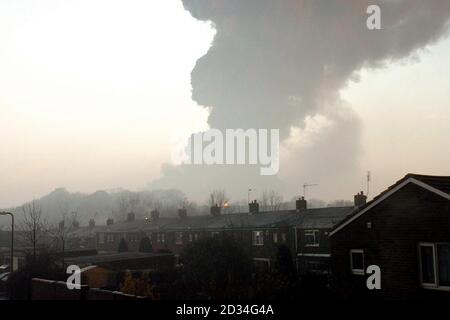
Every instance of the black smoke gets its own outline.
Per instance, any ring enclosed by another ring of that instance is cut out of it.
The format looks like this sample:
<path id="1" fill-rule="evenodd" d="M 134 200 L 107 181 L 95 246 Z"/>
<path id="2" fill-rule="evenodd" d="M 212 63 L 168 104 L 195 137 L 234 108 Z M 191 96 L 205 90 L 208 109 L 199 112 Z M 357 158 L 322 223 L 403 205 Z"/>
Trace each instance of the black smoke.
<path id="1" fill-rule="evenodd" d="M 307 117 L 324 116 L 328 121 L 328 128 L 317 132 L 314 138 L 315 144 L 306 146 L 291 141 L 284 150 L 280 176 L 285 183 L 285 187 L 291 188 L 311 179 L 328 184 L 330 192 L 339 188 L 338 183 L 350 183 L 362 172 L 358 165 L 358 158 L 362 150 L 360 139 L 363 124 L 355 111 L 341 100 L 340 91 L 349 81 L 358 79 L 358 72 L 364 68 L 380 68 L 400 59 L 406 58 L 420 49 L 439 40 L 447 32 L 450 13 L 450 0 L 393 0 L 387 1 L 345 0 L 182 0 L 185 8 L 198 20 L 210 21 L 217 32 L 211 47 L 207 54 L 199 59 L 192 73 L 192 97 L 198 104 L 210 108 L 209 125 L 213 128 L 279 128 L 282 139 L 288 139 L 294 126 L 305 130 Z M 181 180 L 203 176 L 202 180 L 209 178 L 198 169 L 172 168 L 169 175 L 158 181 L 155 185 L 174 186 Z M 370 30 L 366 27 L 367 7 L 377 3 L 381 9 L 381 30 Z M 239 173 L 235 185 L 251 185 L 257 178 L 253 169 L 246 174 Z M 225 183 L 227 179 L 216 178 L 212 183 Z M 266 178 L 269 185 L 277 178 Z M 224 171 L 237 172 L 234 167 Z"/>

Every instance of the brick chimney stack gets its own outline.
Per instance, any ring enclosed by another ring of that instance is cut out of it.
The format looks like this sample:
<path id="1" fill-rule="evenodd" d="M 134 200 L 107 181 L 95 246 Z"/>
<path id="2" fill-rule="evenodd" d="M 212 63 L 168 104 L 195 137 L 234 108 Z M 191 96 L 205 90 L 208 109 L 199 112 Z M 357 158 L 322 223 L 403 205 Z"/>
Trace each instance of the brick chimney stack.
<path id="1" fill-rule="evenodd" d="M 364 194 L 362 190 L 361 192 L 355 195 L 354 198 L 354 206 L 357 207 L 361 207 L 365 205 L 367 201 L 367 196 L 365 195 Z"/>
<path id="2" fill-rule="evenodd" d="M 151 211 L 151 219 L 154 220 L 155 220 L 159 219 L 159 215 L 160 215 L 159 211 L 156 209 L 155 209 Z"/>
<path id="3" fill-rule="evenodd" d="M 186 218 L 187 216 L 187 209 L 183 207 L 183 208 L 178 209 L 178 214 L 180 218 Z"/>
<path id="4" fill-rule="evenodd" d="M 211 215 L 215 216 L 219 216 L 221 213 L 221 207 L 217 204 L 216 204 L 210 208 L 210 211 Z"/>
<path id="5" fill-rule="evenodd" d="M 127 222 L 131 222 L 135 220 L 135 216 L 134 212 L 130 212 L 129 214 L 128 212 L 127 218 Z"/>
<path id="6" fill-rule="evenodd" d="M 251 214 L 255 214 L 259 213 L 259 202 L 258 204 L 257 200 L 252 201 L 254 202 L 249 203 L 249 213 Z"/>
<path id="7" fill-rule="evenodd" d="M 106 220 L 106 224 L 107 226 L 115 224 L 114 223 L 114 219 L 113 218 L 109 218 Z"/>
<path id="8" fill-rule="evenodd" d="M 302 210 L 306 210 L 307 208 L 307 202 L 304 198 L 304 196 L 303 196 L 297 200 L 296 201 L 296 210 L 298 211 Z"/>

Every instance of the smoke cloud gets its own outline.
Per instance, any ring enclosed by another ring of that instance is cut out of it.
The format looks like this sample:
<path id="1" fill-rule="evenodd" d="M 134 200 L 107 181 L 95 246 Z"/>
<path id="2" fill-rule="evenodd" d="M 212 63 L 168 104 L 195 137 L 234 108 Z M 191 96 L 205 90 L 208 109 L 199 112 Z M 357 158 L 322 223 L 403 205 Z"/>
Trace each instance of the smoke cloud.
<path id="1" fill-rule="evenodd" d="M 217 31 L 210 50 L 198 60 L 191 76 L 193 100 L 200 105 L 211 108 L 208 122 L 211 128 L 279 128 L 283 142 L 282 159 L 279 177 L 258 178 L 256 170 L 228 167 L 211 176 L 212 168 L 194 169 L 182 166 L 165 169 L 164 176 L 153 184 L 157 186 L 172 187 L 183 181 L 203 181 L 210 176 L 210 184 L 221 184 L 229 190 L 240 184 L 244 189 L 253 183 L 280 186 L 286 190 L 299 190 L 301 184 L 308 179 L 327 185 L 322 187 L 324 194 L 335 192 L 344 184 L 351 184 L 361 172 L 358 166 L 358 157 L 362 151 L 360 140 L 362 124 L 356 112 L 341 99 L 339 92 L 350 81 L 358 81 L 358 71 L 364 68 L 380 68 L 394 61 L 408 57 L 419 49 L 437 41 L 447 32 L 450 13 L 450 2 L 446 0 L 392 0 L 388 1 L 342 0 L 182 0 L 185 8 L 195 19 L 211 22 Z M 367 30 L 367 6 L 377 4 L 381 7 L 381 30 Z M 204 192 L 205 188 L 193 186 L 191 192 Z"/>

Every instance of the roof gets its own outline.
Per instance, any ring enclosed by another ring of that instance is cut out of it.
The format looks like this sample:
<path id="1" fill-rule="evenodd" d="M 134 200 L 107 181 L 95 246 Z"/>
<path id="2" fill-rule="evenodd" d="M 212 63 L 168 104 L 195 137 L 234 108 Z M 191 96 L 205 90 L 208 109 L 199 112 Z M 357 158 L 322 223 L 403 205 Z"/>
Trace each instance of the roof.
<path id="1" fill-rule="evenodd" d="M 301 228 L 331 228 L 354 211 L 354 207 L 329 207 L 327 208 L 307 209 L 299 211 L 293 210 L 289 210 L 265 212 L 260 212 L 256 214 L 244 213 L 224 214 L 216 216 L 208 215 L 188 216 L 183 218 L 177 217 L 173 217 L 169 218 L 161 217 L 157 219 L 140 220 L 119 222 L 112 225 L 93 227 L 87 234 L 94 234 L 97 232 L 116 233 L 129 232 L 145 232 L 197 230 L 206 230 L 210 231 L 228 229 L 240 229 L 271 228 L 291 227 L 293 226 Z"/>
<path id="2" fill-rule="evenodd" d="M 438 195 L 450 200 L 450 176 L 437 176 L 414 174 L 409 173 L 392 185 L 375 197 L 365 205 L 346 218 L 336 225 L 330 233 L 330 237 L 333 235 L 369 210 L 407 185 L 412 183 Z"/>

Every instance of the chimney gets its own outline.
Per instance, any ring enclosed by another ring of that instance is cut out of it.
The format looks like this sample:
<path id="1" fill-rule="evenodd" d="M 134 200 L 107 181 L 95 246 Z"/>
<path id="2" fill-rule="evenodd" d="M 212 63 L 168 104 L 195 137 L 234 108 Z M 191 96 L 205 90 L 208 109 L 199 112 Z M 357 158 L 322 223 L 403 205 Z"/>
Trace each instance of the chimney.
<path id="1" fill-rule="evenodd" d="M 219 216 L 221 212 L 221 207 L 217 204 L 216 204 L 210 208 L 210 211 L 211 215 L 215 216 Z"/>
<path id="2" fill-rule="evenodd" d="M 78 221 L 76 220 L 75 219 L 72 223 L 72 227 L 75 229 L 78 229 L 80 225 Z"/>
<path id="3" fill-rule="evenodd" d="M 135 220 L 135 214 L 133 212 L 129 212 L 131 213 L 128 213 L 127 218 L 127 222 L 131 222 Z"/>
<path id="4" fill-rule="evenodd" d="M 115 224 L 114 223 L 114 219 L 113 218 L 109 218 L 106 220 L 106 224 L 107 226 Z"/>
<path id="5" fill-rule="evenodd" d="M 252 201 L 254 202 L 249 203 L 249 213 L 251 214 L 255 214 L 259 213 L 259 202 L 258 204 L 257 200 Z"/>
<path id="6" fill-rule="evenodd" d="M 355 195 L 354 198 L 354 206 L 357 207 L 361 207 L 365 205 L 367 201 L 367 196 L 365 195 L 364 194 L 362 190 L 361 192 Z"/>
<path id="7" fill-rule="evenodd" d="M 183 207 L 183 208 L 178 209 L 178 214 L 180 218 L 186 218 L 187 216 L 187 209 Z"/>
<path id="8" fill-rule="evenodd" d="M 94 219 L 90 219 L 89 222 L 89 228 L 91 228 L 91 229 L 95 227 L 95 220 Z"/>
<path id="9" fill-rule="evenodd" d="M 304 196 L 303 196 L 297 200 L 296 201 L 296 210 L 298 211 L 302 210 L 306 210 L 307 208 L 307 202 L 304 198 Z"/>
<path id="10" fill-rule="evenodd" d="M 158 219 L 160 214 L 158 210 L 157 209 L 153 209 L 155 210 L 151 211 L 151 219 L 154 220 Z"/>

